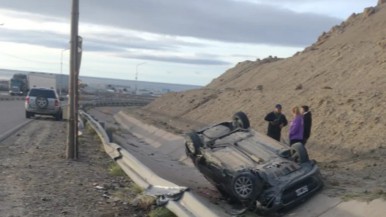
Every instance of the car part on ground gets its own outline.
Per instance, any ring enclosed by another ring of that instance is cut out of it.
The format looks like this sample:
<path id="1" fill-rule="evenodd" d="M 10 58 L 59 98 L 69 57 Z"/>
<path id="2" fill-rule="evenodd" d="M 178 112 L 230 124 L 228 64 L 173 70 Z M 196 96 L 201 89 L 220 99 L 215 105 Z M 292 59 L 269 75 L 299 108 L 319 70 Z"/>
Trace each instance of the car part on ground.
<path id="1" fill-rule="evenodd" d="M 323 187 L 319 169 L 315 162 L 309 159 L 307 151 L 302 143 L 296 143 L 291 147 L 280 143 L 262 134 L 250 129 L 250 124 L 247 115 L 242 112 L 237 112 L 233 117 L 231 122 L 224 122 L 195 131 L 191 132 L 186 135 L 185 149 L 187 156 L 191 158 L 197 169 L 213 184 L 217 187 L 222 195 L 247 207 L 252 208 L 258 208 L 257 211 L 262 212 L 273 212 L 291 207 L 302 202 L 308 197 Z"/>
<path id="2" fill-rule="evenodd" d="M 36 115 L 48 115 L 52 116 L 59 121 L 63 119 L 63 112 L 60 103 L 60 99 L 58 95 L 54 89 L 42 88 L 31 88 L 27 95 L 25 99 L 25 108 L 26 112 L 25 114 L 26 118 L 30 118 Z"/>

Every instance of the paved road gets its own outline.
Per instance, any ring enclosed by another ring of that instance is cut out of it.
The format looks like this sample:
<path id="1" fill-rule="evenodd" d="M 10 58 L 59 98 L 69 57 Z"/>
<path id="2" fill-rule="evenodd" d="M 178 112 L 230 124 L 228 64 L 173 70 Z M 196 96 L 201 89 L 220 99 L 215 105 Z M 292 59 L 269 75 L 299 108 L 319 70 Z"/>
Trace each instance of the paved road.
<path id="1" fill-rule="evenodd" d="M 25 119 L 24 101 L 20 100 L 18 101 L 0 101 L 0 135 L 2 135 L 6 132 L 27 121 L 26 117 Z"/>

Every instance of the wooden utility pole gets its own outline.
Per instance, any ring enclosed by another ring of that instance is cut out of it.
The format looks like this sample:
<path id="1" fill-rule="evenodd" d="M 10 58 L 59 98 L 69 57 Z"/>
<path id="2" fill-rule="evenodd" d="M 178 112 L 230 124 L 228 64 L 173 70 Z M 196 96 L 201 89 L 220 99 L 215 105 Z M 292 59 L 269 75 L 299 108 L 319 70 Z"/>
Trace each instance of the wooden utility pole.
<path id="1" fill-rule="evenodd" d="M 77 159 L 78 155 L 78 147 L 77 140 L 78 129 L 77 125 L 78 119 L 77 94 L 78 90 L 77 89 L 78 85 L 77 84 L 78 80 L 79 70 L 80 63 L 77 63 L 80 61 L 78 49 L 79 49 L 78 31 L 79 19 L 79 0 L 72 0 L 71 25 L 71 37 L 70 42 L 71 46 L 70 51 L 70 65 L 69 88 L 69 113 L 68 134 L 66 152 L 67 159 Z"/>

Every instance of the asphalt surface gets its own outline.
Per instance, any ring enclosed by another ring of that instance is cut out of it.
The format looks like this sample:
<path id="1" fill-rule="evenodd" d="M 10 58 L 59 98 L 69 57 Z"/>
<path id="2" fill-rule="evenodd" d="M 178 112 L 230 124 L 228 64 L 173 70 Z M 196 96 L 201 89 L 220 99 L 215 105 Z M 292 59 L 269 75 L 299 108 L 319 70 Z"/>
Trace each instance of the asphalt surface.
<path id="1" fill-rule="evenodd" d="M 27 121 L 25 117 L 24 101 L 22 100 L 18 100 L 14 101 L 0 101 L 0 136 L 12 129 Z"/>

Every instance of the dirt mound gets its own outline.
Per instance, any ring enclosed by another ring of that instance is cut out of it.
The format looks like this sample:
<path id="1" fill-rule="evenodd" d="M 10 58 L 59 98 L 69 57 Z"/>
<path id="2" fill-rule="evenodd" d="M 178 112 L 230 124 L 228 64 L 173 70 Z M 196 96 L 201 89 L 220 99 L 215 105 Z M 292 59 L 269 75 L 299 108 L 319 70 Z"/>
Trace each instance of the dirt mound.
<path id="1" fill-rule="evenodd" d="M 351 15 L 348 19 L 320 36 L 315 43 L 291 57 L 286 59 L 271 57 L 262 60 L 241 62 L 214 80 L 204 88 L 180 93 L 170 93 L 158 99 L 141 111 L 141 116 L 166 125 L 185 131 L 204 124 L 229 119 L 234 112 L 245 111 L 250 117 L 252 126 L 259 131 L 266 132 L 266 124 L 263 119 L 266 113 L 272 110 L 276 102 L 284 105 L 284 113 L 290 118 L 290 108 L 295 105 L 306 104 L 310 106 L 314 118 L 312 135 L 308 145 L 311 154 L 320 161 L 327 163 L 336 161 L 342 158 L 360 158 L 361 154 L 374 153 L 386 146 L 386 135 L 384 131 L 386 124 L 385 116 L 386 98 L 386 4 L 379 3 L 378 6 L 366 8 L 363 13 Z M 283 138 L 287 138 L 288 128 L 284 128 Z"/>

